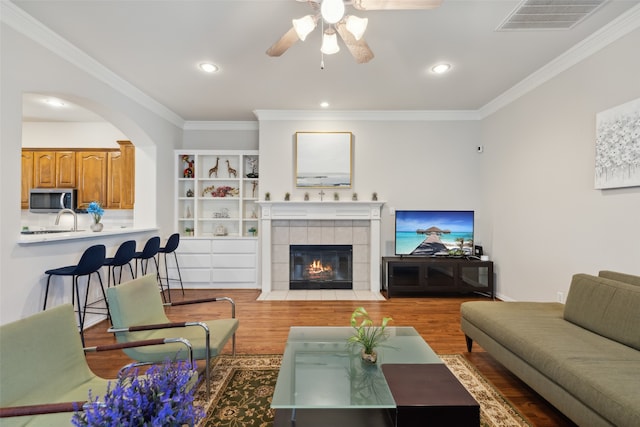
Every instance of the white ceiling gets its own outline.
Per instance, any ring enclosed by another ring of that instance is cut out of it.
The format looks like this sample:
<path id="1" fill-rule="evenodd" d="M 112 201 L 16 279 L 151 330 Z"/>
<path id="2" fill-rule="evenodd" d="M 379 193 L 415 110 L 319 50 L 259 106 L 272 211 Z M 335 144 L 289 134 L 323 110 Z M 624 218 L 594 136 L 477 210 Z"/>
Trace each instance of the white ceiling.
<path id="1" fill-rule="evenodd" d="M 253 110 L 319 110 L 320 101 L 330 102 L 329 110 L 421 110 L 478 110 L 639 3 L 635 0 L 610 0 L 585 20 L 569 30 L 495 31 L 519 4 L 521 0 L 444 0 L 438 9 L 413 11 L 356 11 L 347 5 L 347 12 L 370 19 L 365 38 L 376 57 L 369 63 L 357 64 L 344 46 L 338 54 L 324 57 L 325 69 L 320 69 L 320 30 L 316 29 L 304 42 L 299 41 L 280 58 L 265 55 L 266 49 L 291 27 L 291 20 L 312 12 L 308 4 L 294 0 L 146 0 L 100 0 L 88 1 L 66 0 L 12 0 L 14 4 L 93 58 L 186 121 L 235 121 L 256 120 Z M 432 75 L 428 68 L 440 61 L 452 63 L 453 70 L 445 76 Z M 222 70 L 214 75 L 203 74 L 196 66 L 203 61 L 215 62 Z M 25 105 L 25 113 L 33 106 Z"/>

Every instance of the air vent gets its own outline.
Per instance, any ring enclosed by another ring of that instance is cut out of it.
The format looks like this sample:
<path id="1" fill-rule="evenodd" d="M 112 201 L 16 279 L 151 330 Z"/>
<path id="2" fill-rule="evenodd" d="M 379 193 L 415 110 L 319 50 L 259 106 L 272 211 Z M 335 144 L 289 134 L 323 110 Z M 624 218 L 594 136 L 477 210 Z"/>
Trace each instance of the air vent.
<path id="1" fill-rule="evenodd" d="M 530 30 L 563 30 L 570 29 L 593 13 L 608 0 L 525 0 L 515 9 L 497 29 L 499 31 Z"/>

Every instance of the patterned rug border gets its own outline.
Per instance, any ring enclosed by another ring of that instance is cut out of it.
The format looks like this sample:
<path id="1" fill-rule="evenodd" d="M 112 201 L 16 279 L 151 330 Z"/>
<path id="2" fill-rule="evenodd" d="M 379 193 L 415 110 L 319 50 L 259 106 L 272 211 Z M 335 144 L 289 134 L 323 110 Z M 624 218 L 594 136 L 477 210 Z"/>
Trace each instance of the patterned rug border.
<path id="1" fill-rule="evenodd" d="M 448 355 L 438 355 L 456 377 L 476 400 L 480 403 L 481 417 L 481 426 L 486 427 L 533 427 L 507 398 L 501 394 L 483 374 L 461 354 L 450 354 Z M 206 416 L 198 425 L 202 426 L 211 415 L 213 405 L 220 401 L 229 383 L 238 369 L 265 370 L 279 369 L 282 361 L 282 355 L 269 355 L 222 355 L 211 362 L 211 399 L 206 398 L 206 384 L 201 383 L 195 397 L 195 404 L 203 406 Z"/>
<path id="2" fill-rule="evenodd" d="M 454 354 L 452 355 L 438 355 L 445 363 L 450 370 L 476 400 L 480 403 L 481 413 L 481 420 L 485 420 L 491 422 L 490 426 L 502 427 L 502 426 L 525 427 L 533 427 L 527 420 L 515 407 L 478 369 L 461 354 Z M 473 373 L 469 378 L 466 374 L 466 372 Z M 460 364 L 464 366 L 463 370 L 460 369 Z M 495 402 L 497 405 L 491 405 L 490 402 Z M 490 396 L 490 400 L 485 399 Z"/>

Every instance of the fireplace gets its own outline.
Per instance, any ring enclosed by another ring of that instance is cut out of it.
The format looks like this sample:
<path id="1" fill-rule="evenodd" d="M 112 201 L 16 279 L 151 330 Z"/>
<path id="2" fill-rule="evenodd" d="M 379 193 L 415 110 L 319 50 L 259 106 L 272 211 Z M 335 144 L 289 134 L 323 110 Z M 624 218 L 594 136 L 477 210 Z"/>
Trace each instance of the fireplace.
<path id="1" fill-rule="evenodd" d="M 290 245 L 290 289 L 353 289 L 353 245 Z"/>

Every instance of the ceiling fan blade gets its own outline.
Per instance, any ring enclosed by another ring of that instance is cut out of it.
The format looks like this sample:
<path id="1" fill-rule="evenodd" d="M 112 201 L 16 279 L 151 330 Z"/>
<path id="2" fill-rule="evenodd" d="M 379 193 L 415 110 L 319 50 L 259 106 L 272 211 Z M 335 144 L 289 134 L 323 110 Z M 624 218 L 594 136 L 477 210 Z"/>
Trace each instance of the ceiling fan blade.
<path id="1" fill-rule="evenodd" d="M 266 51 L 267 55 L 274 57 L 281 56 L 288 49 L 299 40 L 299 38 L 294 28 L 292 27 L 275 43 Z"/>
<path id="2" fill-rule="evenodd" d="M 442 0 L 354 0 L 352 5 L 355 9 L 362 10 L 407 10 L 430 9 L 441 6 Z"/>
<path id="3" fill-rule="evenodd" d="M 356 40 L 354 36 L 346 29 L 346 24 L 342 21 L 336 24 L 336 29 L 342 39 L 350 52 L 355 59 L 357 63 L 367 63 L 375 56 L 364 39 Z"/>

